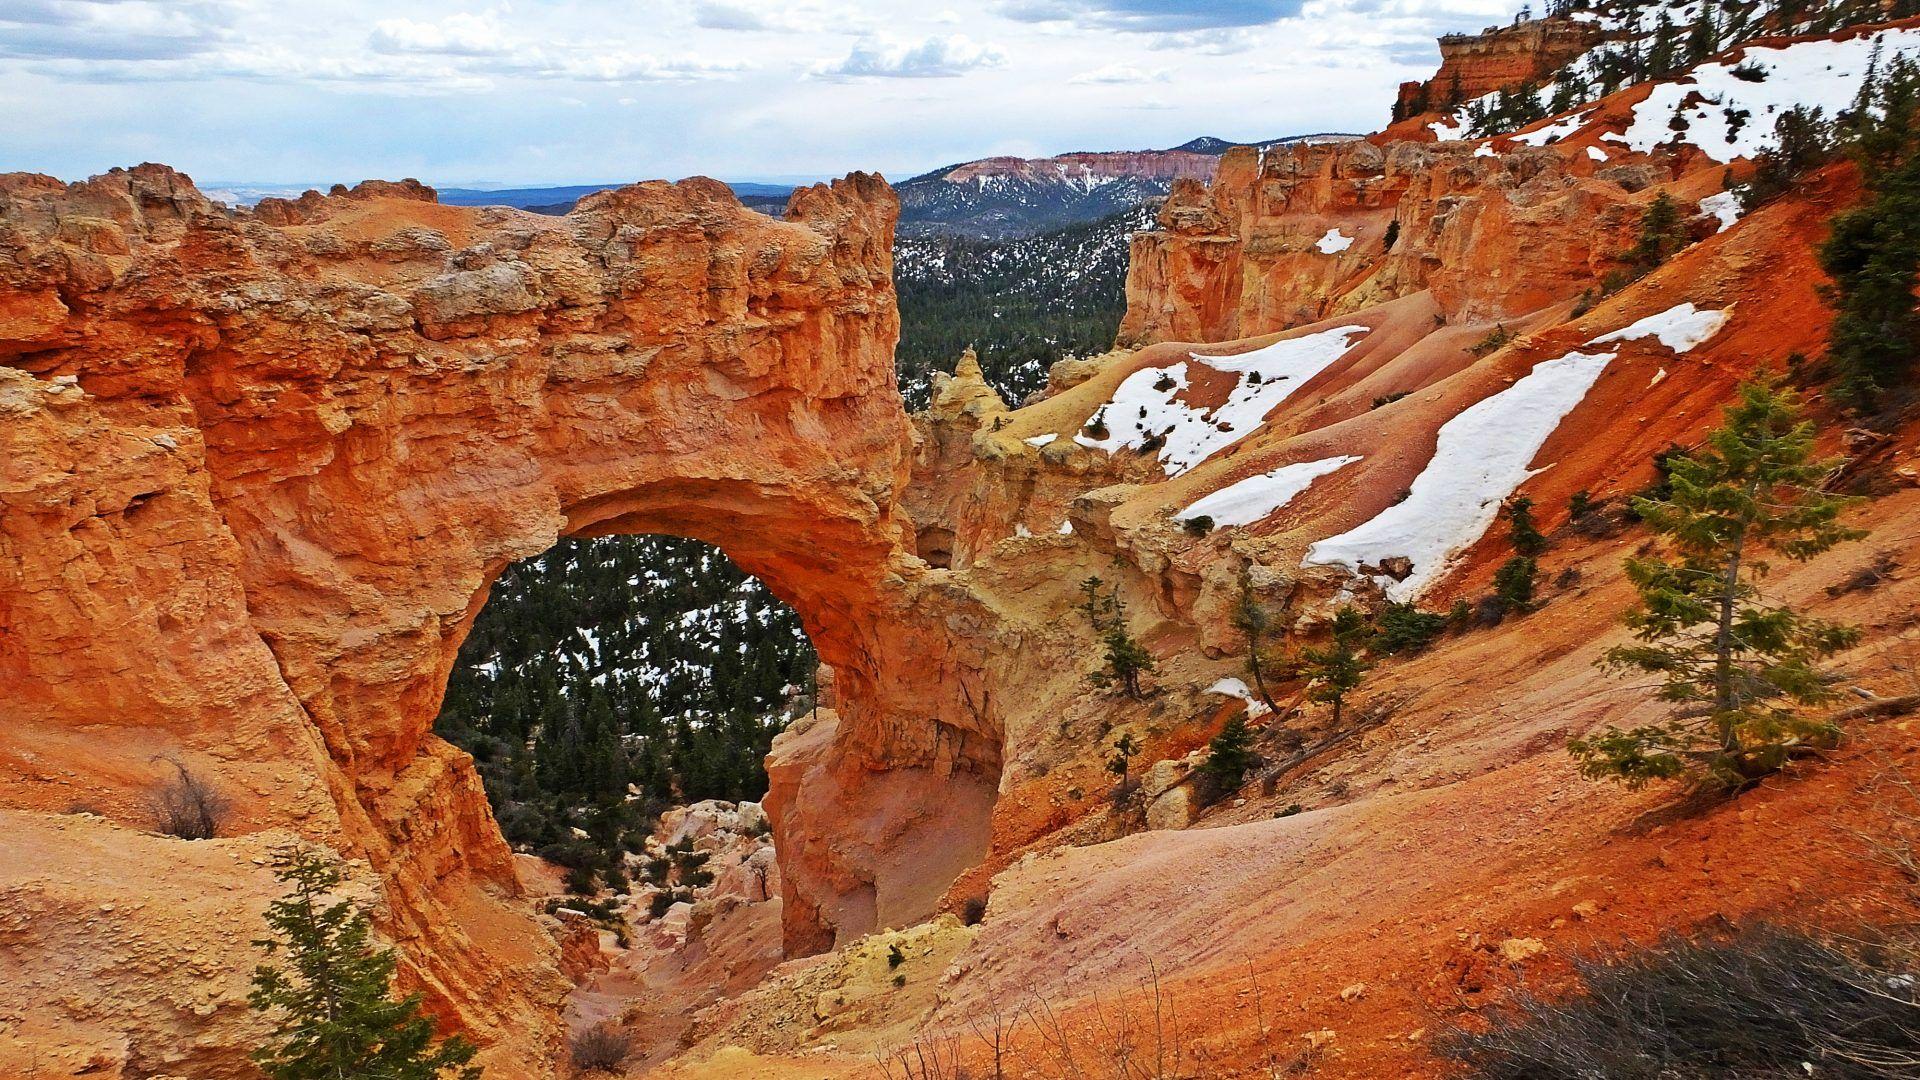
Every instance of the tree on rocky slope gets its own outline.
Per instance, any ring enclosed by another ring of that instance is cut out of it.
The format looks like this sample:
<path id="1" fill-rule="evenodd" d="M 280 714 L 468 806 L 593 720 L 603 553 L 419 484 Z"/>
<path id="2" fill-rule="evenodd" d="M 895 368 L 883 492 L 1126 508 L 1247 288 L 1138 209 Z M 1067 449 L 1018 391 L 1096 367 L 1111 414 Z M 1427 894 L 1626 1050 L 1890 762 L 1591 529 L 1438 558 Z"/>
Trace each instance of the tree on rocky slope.
<path id="1" fill-rule="evenodd" d="M 1157 667 L 1151 653 L 1127 632 L 1123 625 L 1116 624 L 1108 629 L 1103 638 L 1105 649 L 1105 670 L 1101 673 L 1109 684 L 1118 684 L 1128 697 L 1137 699 L 1143 696 L 1142 676 L 1154 672 Z"/>
<path id="2" fill-rule="evenodd" d="M 1869 408 L 1885 404 L 1884 394 L 1909 383 L 1920 348 L 1920 304 L 1916 304 L 1916 288 L 1920 286 L 1920 138 L 1913 122 L 1920 117 L 1920 66 L 1897 56 L 1883 74 L 1870 80 L 1845 125 L 1845 141 L 1866 182 L 1870 196 L 1863 205 L 1834 217 L 1829 237 L 1820 250 L 1821 265 L 1835 281 L 1829 298 L 1835 310 L 1828 351 L 1838 373 L 1837 396 L 1852 407 Z"/>
<path id="3" fill-rule="evenodd" d="M 1271 674 L 1284 678 L 1285 661 L 1272 656 L 1269 640 L 1276 632 L 1273 615 L 1257 598 L 1250 574 L 1242 573 L 1240 597 L 1233 614 L 1233 623 L 1247 638 L 1247 666 L 1257 695 L 1268 708 L 1276 713 L 1280 711 L 1267 685 L 1267 676 Z"/>
<path id="4" fill-rule="evenodd" d="M 1308 680 L 1307 700 L 1332 706 L 1332 722 L 1337 727 L 1340 721 L 1346 696 L 1360 685 L 1372 665 L 1363 660 L 1359 651 L 1367 629 L 1357 610 L 1347 605 L 1338 613 L 1334 625 L 1334 636 L 1327 645 L 1301 649 L 1298 667 L 1300 674 Z"/>
<path id="5" fill-rule="evenodd" d="M 1825 493 L 1820 486 L 1837 462 L 1814 458 L 1814 430 L 1792 393 L 1764 377 L 1741 386 L 1739 399 L 1700 450 L 1670 459 L 1670 490 L 1664 497 L 1635 499 L 1636 513 L 1670 546 L 1670 557 L 1628 558 L 1625 571 L 1641 597 L 1624 618 L 1638 642 L 1609 649 L 1599 663 L 1613 673 L 1649 673 L 1661 679 L 1659 697 L 1675 707 L 1668 720 L 1629 729 L 1612 728 L 1569 745 L 1588 777 L 1619 779 L 1632 786 L 1693 773 L 1708 786 L 1735 787 L 1779 768 L 1796 748 L 1830 742 L 1836 732 L 1829 720 L 1796 711 L 1830 702 L 1835 696 L 1818 664 L 1858 640 L 1860 631 L 1763 601 L 1756 581 L 1766 574 L 1768 553 L 1802 561 L 1865 533 L 1838 523 L 1850 500 Z"/>
<path id="6" fill-rule="evenodd" d="M 367 909 L 347 899 L 329 900 L 342 882 L 336 862 L 309 849 L 284 852 L 275 877 L 291 887 L 288 895 L 270 905 L 265 917 L 275 936 L 254 943 L 273 955 L 285 956 L 285 966 L 263 965 L 256 969 L 249 1005 L 276 1014 L 269 1045 L 253 1053 L 254 1060 L 272 1080 L 435 1080 L 452 1069 L 461 1080 L 476 1080 L 482 1071 L 469 1063 L 478 1050 L 458 1035 L 436 1043 L 434 1022 L 422 1014 L 420 993 L 396 1000 L 389 991 L 398 958 L 394 950 L 374 947 Z"/>
<path id="7" fill-rule="evenodd" d="M 1252 750 L 1252 734 L 1246 723 L 1245 716 L 1241 714 L 1228 719 L 1220 733 L 1210 740 L 1208 756 L 1200 768 L 1210 797 L 1217 798 L 1236 791 L 1244 782 L 1246 773 L 1255 763 L 1255 756 Z"/>

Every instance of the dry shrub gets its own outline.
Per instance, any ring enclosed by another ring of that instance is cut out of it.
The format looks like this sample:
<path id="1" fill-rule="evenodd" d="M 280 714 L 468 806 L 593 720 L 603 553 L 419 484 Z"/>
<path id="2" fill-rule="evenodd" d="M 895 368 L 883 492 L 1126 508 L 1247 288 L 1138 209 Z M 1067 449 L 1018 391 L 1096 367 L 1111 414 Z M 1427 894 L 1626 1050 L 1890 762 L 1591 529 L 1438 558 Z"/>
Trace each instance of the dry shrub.
<path id="1" fill-rule="evenodd" d="M 582 1071 L 618 1072 L 634 1049 L 634 1040 L 631 1034 L 611 1023 L 603 1022 L 585 1029 L 573 1035 L 569 1042 L 570 1059 L 576 1069 Z"/>
<path id="2" fill-rule="evenodd" d="M 175 775 L 154 787 L 149 794 L 149 805 L 159 832 L 182 839 L 203 840 L 217 837 L 232 805 L 211 783 L 196 775 L 178 759 L 168 758 Z"/>
<path id="3" fill-rule="evenodd" d="M 1844 949 L 1798 930 L 1761 925 L 1719 940 L 1677 940 L 1650 950 L 1611 953 L 1575 962 L 1585 992 L 1554 1000 L 1523 994 L 1489 1018 L 1484 1030 L 1454 1030 L 1436 1048 L 1466 1067 L 1464 1074 L 1484 1080 L 1672 1080 L 1725 1076 L 1756 1080 L 1825 1077 L 1841 1080 L 1888 1080 L 1920 1076 L 1920 973 L 1890 958 L 1898 952 L 1875 947 Z"/>

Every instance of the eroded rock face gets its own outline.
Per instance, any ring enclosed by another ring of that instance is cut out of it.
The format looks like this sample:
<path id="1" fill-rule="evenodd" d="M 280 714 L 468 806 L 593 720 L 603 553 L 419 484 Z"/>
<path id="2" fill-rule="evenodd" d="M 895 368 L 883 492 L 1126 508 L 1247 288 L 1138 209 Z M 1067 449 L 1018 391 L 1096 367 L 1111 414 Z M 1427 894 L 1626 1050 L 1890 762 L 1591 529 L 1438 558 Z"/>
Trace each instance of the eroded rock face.
<path id="1" fill-rule="evenodd" d="M 1425 82 L 1401 83 L 1395 110 L 1396 119 L 1427 111 L 1422 106 L 1437 108 L 1452 99 L 1470 100 L 1501 90 L 1538 82 L 1597 43 L 1603 35 L 1595 24 L 1560 16 L 1556 16 L 1499 27 L 1491 27 L 1478 34 L 1448 34 L 1438 38 L 1442 62 L 1436 75 Z"/>
<path id="2" fill-rule="evenodd" d="M 1666 173 L 1651 165 L 1654 176 L 1610 176 L 1604 163 L 1556 148 L 1511 147 L 1504 153 L 1477 155 L 1473 146 L 1393 140 L 1229 151 L 1211 188 L 1180 182 L 1161 210 L 1157 228 L 1134 235 L 1127 287 L 1128 309 L 1119 333 L 1123 343 L 1225 340 L 1283 330 L 1430 289 L 1449 319 L 1483 321 L 1526 313 L 1589 286 L 1627 243 L 1638 220 L 1632 194 Z"/>
<path id="3" fill-rule="evenodd" d="M 568 217 L 440 206 L 417 184 L 370 184 L 239 213 L 209 202 L 172 169 L 147 165 L 70 186 L 27 174 L 0 177 L 0 679 L 0 807 L 59 813 L 80 802 L 131 829 L 149 825 L 143 794 L 175 757 L 235 796 L 234 833 L 283 826 L 369 861 L 383 885 L 382 922 L 435 1011 L 490 1045 L 499 1075 L 543 1072 L 558 1042 L 556 949 L 518 905 L 511 861 L 466 756 L 429 734 L 458 646 L 498 570 L 569 535 L 659 531 L 714 542 L 796 608 L 839 685 L 838 723 L 778 808 L 793 942 L 864 930 L 874 905 L 846 902 L 842 886 L 888 897 L 898 888 L 871 856 L 878 837 L 919 871 L 967 856 L 923 850 L 953 836 L 947 821 L 916 847 L 939 787 L 875 803 L 894 766 L 994 782 L 1000 753 L 990 704 L 964 691 L 966 658 L 936 645 L 963 600 L 927 577 L 896 504 L 911 445 L 890 362 L 898 329 L 889 255 L 897 204 L 883 180 L 864 174 L 797 192 L 783 221 L 745 211 L 718 182 L 649 183 L 590 196 Z M 69 1003 L 26 1002 L 29 1011 L 79 1009 L 111 1029 L 114 989 L 102 984 Z M 867 838 L 819 823 L 850 804 L 862 807 Z M 194 1038 L 234 1050 L 213 1014 Z M 29 951 L 51 940 L 28 924 L 18 945 Z"/>

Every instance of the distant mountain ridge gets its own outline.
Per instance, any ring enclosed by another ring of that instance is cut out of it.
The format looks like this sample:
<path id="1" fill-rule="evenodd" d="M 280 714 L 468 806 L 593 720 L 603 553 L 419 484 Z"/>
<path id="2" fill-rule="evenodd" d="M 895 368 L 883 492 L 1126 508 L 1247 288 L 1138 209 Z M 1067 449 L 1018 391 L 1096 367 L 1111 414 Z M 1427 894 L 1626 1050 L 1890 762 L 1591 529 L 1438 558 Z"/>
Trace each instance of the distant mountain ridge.
<path id="1" fill-rule="evenodd" d="M 949 165 L 896 184 L 902 206 L 900 232 L 903 237 L 950 235 L 992 239 L 1011 239 L 1111 217 L 1166 194 L 1177 179 L 1211 180 L 1225 151 L 1239 146 L 1269 146 L 1359 138 L 1343 133 L 1316 133 L 1252 143 L 1235 142 L 1206 135 L 1172 148 L 1137 151 L 1079 151 L 1041 158 L 998 156 Z"/>

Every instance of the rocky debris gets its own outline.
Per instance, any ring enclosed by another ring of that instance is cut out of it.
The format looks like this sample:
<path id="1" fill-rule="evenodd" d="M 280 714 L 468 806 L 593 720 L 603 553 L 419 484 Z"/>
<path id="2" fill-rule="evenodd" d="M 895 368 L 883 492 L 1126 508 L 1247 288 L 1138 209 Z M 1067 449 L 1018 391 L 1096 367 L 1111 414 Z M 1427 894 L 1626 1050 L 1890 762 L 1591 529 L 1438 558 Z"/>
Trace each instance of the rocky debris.
<path id="1" fill-rule="evenodd" d="M 607 969 L 611 962 L 603 948 L 600 930 L 586 914 L 577 910 L 562 908 L 554 913 L 561 927 L 557 936 L 560 951 L 559 966 L 562 973 L 577 984 L 593 972 Z"/>
<path id="2" fill-rule="evenodd" d="M 941 988 L 960 976 L 954 964 L 975 933 L 950 914 L 911 927 L 873 934 L 807 963 L 785 965 L 759 986 L 735 1000 L 717 1005 L 701 1017 L 694 1030 L 700 1047 L 740 1046 L 761 1054 L 777 1054 L 827 1046 L 837 1053 L 861 1055 L 911 1039 L 940 999 Z"/>
<path id="3" fill-rule="evenodd" d="M 723 905 L 757 904 L 779 899 L 782 882 L 769 819 L 759 803 L 708 800 L 664 811 L 641 852 L 627 856 L 630 875 L 640 883 L 625 905 L 627 919 L 648 934 L 656 948 L 681 948 L 694 941 Z M 666 905 L 656 918 L 655 904 Z"/>

